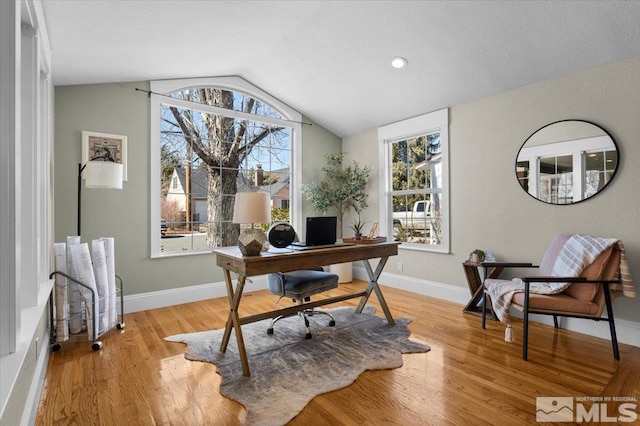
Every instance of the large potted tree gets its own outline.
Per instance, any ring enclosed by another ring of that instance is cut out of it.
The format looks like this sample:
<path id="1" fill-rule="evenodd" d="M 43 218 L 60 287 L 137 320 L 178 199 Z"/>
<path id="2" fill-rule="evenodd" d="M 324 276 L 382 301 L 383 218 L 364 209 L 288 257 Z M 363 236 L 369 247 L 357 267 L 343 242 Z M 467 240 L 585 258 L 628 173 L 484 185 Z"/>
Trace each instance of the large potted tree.
<path id="1" fill-rule="evenodd" d="M 330 211 L 335 210 L 338 224 L 338 238 L 343 239 L 343 220 L 346 213 L 353 209 L 358 214 L 368 206 L 366 188 L 372 168 L 365 166 L 360 166 L 356 161 L 345 167 L 344 162 L 345 152 L 326 155 L 326 164 L 322 169 L 324 180 L 320 182 L 313 181 L 302 185 L 302 191 L 314 210 L 326 215 Z M 352 278 L 351 262 L 339 265 L 332 265 L 332 271 L 340 276 L 339 282 L 350 282 Z"/>

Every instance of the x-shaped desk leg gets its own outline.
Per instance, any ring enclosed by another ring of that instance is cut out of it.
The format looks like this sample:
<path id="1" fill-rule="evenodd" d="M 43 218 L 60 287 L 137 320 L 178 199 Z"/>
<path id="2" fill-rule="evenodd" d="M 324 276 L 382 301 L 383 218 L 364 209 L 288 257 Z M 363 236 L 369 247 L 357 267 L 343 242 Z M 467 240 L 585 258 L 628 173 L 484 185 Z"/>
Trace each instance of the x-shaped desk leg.
<path id="1" fill-rule="evenodd" d="M 395 326 L 395 322 L 390 312 L 385 300 L 379 287 L 377 281 L 389 257 L 384 257 L 380 259 L 375 271 L 375 273 L 372 269 L 368 259 L 364 259 L 363 262 L 366 271 L 369 278 L 369 284 L 366 290 L 366 294 L 362 296 L 355 313 L 361 313 L 372 291 L 374 291 L 382 308 L 388 323 Z"/>
<path id="2" fill-rule="evenodd" d="M 238 350 L 243 370 L 244 376 L 250 376 L 250 370 L 242 333 L 238 309 L 246 279 L 246 276 L 239 276 L 235 292 L 234 290 L 229 270 L 224 269 L 224 274 L 227 290 L 230 308 L 229 315 L 226 323 L 222 341 L 220 347 L 220 352 L 225 352 L 228 345 L 232 328 L 235 328 L 236 338 Z"/>

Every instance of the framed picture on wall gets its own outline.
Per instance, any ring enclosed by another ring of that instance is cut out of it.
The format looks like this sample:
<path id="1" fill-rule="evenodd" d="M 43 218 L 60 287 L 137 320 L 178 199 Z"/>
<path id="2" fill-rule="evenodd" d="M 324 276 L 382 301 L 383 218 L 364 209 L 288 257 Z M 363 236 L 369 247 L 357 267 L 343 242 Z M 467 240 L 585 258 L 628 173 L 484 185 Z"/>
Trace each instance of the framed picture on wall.
<path id="1" fill-rule="evenodd" d="M 87 131 L 82 131 L 82 165 L 89 161 L 108 161 L 118 163 L 123 165 L 123 180 L 127 182 L 127 136 Z"/>

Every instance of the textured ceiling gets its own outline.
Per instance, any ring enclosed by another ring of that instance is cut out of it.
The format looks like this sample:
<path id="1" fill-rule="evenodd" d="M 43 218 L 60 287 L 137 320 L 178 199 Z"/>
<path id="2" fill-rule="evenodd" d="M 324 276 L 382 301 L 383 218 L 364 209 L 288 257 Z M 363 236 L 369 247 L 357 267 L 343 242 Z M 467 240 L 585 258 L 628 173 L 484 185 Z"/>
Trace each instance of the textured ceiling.
<path id="1" fill-rule="evenodd" d="M 212 76 L 239 75 L 340 136 L 348 136 L 385 124 L 609 62 L 640 55 L 640 2 L 608 1 L 563 2 L 531 1 L 456 1 L 169 1 L 43 0 L 43 5 L 52 47 L 54 84 L 62 85 Z M 397 55 L 407 58 L 410 66 L 400 71 L 390 68 L 389 61 Z"/>

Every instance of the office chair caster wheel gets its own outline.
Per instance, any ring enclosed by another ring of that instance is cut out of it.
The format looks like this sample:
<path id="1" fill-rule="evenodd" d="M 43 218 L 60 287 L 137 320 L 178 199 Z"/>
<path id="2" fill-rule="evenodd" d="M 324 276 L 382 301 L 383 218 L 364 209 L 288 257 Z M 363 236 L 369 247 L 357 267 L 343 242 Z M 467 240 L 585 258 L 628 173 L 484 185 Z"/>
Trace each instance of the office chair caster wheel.
<path id="1" fill-rule="evenodd" d="M 92 345 L 92 350 L 97 351 L 101 349 L 102 349 L 103 345 L 101 341 L 95 341 Z"/>
<path id="2" fill-rule="evenodd" d="M 305 335 L 305 339 L 310 339 L 312 338 L 312 334 L 310 333 L 306 333 Z"/>
<path id="3" fill-rule="evenodd" d="M 268 328 L 267 330 L 267 334 L 270 335 L 272 335 L 274 332 L 273 328 Z"/>
<path id="4" fill-rule="evenodd" d="M 335 321 L 333 320 L 331 320 L 328 325 L 331 327 L 334 327 L 335 325 Z"/>

